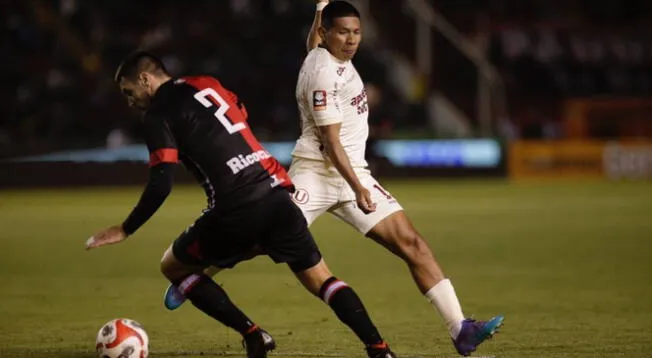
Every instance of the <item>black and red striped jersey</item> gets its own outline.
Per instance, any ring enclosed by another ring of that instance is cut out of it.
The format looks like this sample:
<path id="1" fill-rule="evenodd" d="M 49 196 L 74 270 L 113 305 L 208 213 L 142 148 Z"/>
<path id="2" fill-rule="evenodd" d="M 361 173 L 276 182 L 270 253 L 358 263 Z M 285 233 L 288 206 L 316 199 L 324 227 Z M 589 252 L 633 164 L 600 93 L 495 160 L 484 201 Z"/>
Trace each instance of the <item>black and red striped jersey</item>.
<path id="1" fill-rule="evenodd" d="M 194 176 L 203 187 L 208 198 L 208 209 L 226 210 L 256 201 L 264 197 L 277 187 L 293 190 L 293 185 L 285 170 L 280 164 L 257 140 L 248 125 L 246 110 L 235 94 L 224 88 L 216 78 L 205 76 L 173 79 L 161 85 L 152 99 L 144 118 L 145 137 L 150 154 L 150 167 L 162 163 L 176 163 L 180 161 Z"/>

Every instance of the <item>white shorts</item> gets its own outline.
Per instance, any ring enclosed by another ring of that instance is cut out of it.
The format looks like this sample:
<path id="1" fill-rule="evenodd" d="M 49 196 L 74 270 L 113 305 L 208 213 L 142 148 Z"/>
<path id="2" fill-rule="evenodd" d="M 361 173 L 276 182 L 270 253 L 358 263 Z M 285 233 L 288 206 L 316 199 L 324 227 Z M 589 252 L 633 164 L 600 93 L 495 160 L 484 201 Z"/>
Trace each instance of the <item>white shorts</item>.
<path id="1" fill-rule="evenodd" d="M 315 219 L 325 212 L 329 212 L 352 226 L 363 234 L 367 234 L 373 227 L 385 218 L 394 213 L 403 209 L 394 197 L 381 186 L 371 175 L 369 170 L 362 168 L 356 168 L 355 170 L 361 183 L 370 191 L 372 200 L 376 205 L 376 211 L 367 215 L 357 207 L 355 194 L 346 181 L 337 171 L 335 167 L 328 163 L 320 161 L 300 158 L 294 158 L 289 170 L 289 175 L 296 188 L 296 192 L 292 196 L 293 200 L 302 211 L 309 225 L 313 223 Z"/>

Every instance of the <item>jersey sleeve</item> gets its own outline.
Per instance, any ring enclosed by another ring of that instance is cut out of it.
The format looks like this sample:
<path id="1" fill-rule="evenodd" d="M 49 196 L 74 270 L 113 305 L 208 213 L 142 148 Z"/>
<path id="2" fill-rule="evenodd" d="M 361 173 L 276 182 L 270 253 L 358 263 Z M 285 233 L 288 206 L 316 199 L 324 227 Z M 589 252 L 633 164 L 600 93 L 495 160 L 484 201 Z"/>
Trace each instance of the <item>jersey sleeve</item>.
<path id="1" fill-rule="evenodd" d="M 224 89 L 224 90 L 228 97 L 238 108 L 241 112 L 245 121 L 249 120 L 248 119 L 248 113 L 243 103 L 241 102 L 236 94 L 228 90 Z"/>
<path id="2" fill-rule="evenodd" d="M 343 118 L 340 107 L 337 79 L 329 73 L 328 66 L 318 70 L 308 84 L 306 96 L 311 103 L 309 103 L 310 111 L 317 126 L 324 126 L 342 122 Z"/>
<path id="3" fill-rule="evenodd" d="M 153 167 L 162 163 L 178 163 L 178 149 L 174 137 L 164 116 L 153 114 L 149 114 L 144 118 L 146 143 L 149 151 L 149 167 Z"/>

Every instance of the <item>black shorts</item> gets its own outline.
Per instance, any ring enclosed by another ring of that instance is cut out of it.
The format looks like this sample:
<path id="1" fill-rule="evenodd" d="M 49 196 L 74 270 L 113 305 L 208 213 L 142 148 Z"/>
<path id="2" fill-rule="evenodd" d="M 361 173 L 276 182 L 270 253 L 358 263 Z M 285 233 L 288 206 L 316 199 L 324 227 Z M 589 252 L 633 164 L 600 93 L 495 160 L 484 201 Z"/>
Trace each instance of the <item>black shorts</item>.
<path id="1" fill-rule="evenodd" d="M 207 211 L 198 220 L 176 239 L 173 245 L 173 253 L 178 260 L 187 265 L 207 266 L 211 265 L 221 268 L 231 268 L 240 262 L 251 258 L 260 251 L 269 256 L 277 263 L 288 263 L 295 272 L 301 271 L 316 265 L 321 259 L 321 255 L 315 242 L 307 227 L 307 223 L 301 211 L 292 201 L 287 191 L 280 189 L 274 191 L 266 197 L 254 203 L 226 213 Z"/>

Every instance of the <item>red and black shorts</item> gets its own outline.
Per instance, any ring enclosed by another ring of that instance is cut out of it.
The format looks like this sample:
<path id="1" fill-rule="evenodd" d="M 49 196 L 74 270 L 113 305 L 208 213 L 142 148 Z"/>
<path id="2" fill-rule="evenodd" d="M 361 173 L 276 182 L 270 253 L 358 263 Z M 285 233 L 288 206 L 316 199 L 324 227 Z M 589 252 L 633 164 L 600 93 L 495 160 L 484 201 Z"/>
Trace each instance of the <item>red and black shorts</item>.
<path id="1" fill-rule="evenodd" d="M 268 255 L 277 263 L 288 263 L 294 272 L 300 272 L 317 264 L 321 259 L 321 254 L 307 226 L 306 220 L 298 207 L 294 204 L 286 190 L 279 189 L 272 192 L 265 198 L 227 213 L 211 211 L 207 211 L 173 243 L 173 252 L 176 259 L 187 265 L 200 266 L 215 266 L 221 268 L 231 268 L 240 262 L 252 258 L 255 253 L 262 253 Z"/>

